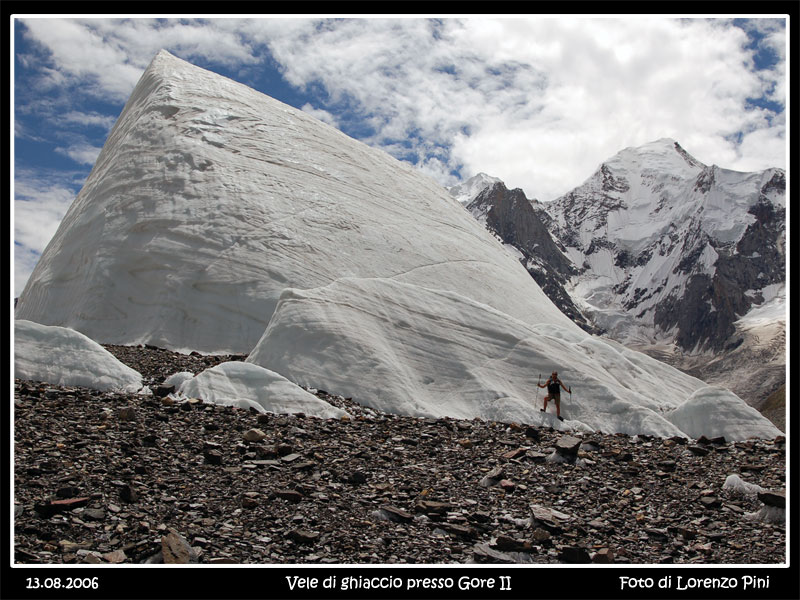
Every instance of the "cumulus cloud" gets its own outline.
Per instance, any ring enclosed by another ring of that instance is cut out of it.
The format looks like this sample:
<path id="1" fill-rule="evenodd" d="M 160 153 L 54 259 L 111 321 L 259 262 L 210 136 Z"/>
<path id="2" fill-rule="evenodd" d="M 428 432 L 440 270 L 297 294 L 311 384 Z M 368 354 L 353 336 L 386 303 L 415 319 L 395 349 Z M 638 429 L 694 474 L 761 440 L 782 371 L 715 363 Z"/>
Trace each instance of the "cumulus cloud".
<path id="1" fill-rule="evenodd" d="M 338 127 L 338 121 L 334 115 L 327 111 L 313 107 L 310 103 L 306 103 L 300 109 L 317 119 L 334 127 Z"/>
<path id="2" fill-rule="evenodd" d="M 639 145 L 661 137 L 673 137 L 709 162 L 729 161 L 759 168 L 784 165 L 780 152 L 750 154 L 753 145 L 731 142 L 734 133 L 761 140 L 775 150 L 783 146 L 784 128 L 768 123 L 763 110 L 752 106 L 749 99 L 768 95 L 781 97 L 783 76 L 781 69 L 756 70 L 747 33 L 727 19 L 628 18 L 624 19 L 495 19 L 473 18 L 436 21 L 361 19 L 298 22 L 278 29 L 270 22 L 253 22 L 247 35 L 268 45 L 273 57 L 284 67 L 285 78 L 298 88 L 320 83 L 330 96 L 328 110 L 344 109 L 356 112 L 375 132 L 365 140 L 403 158 L 415 154 L 397 140 L 412 140 L 415 150 L 424 150 L 421 139 L 449 148 L 445 169 L 438 169 L 440 180 L 459 167 L 464 177 L 485 170 L 545 201 L 567 191 L 591 174 L 601 161 L 627 146 Z M 772 48 L 781 48 L 784 32 L 779 20 L 752 24 L 766 32 L 763 43 Z"/>
<path id="3" fill-rule="evenodd" d="M 101 147 L 96 147 L 84 142 L 80 142 L 65 148 L 61 147 L 56 148 L 56 152 L 68 157 L 77 163 L 90 166 L 94 164 L 101 150 Z"/>
<path id="4" fill-rule="evenodd" d="M 27 171 L 15 172 L 13 214 L 15 247 L 14 248 L 14 267 L 15 295 L 20 294 L 32 271 L 38 258 L 56 231 L 61 221 L 76 195 L 81 183 L 73 178 L 72 174 L 64 173 L 50 173 L 44 174 Z"/>
<path id="5" fill-rule="evenodd" d="M 91 126 L 99 127 L 107 131 L 111 129 L 116 121 L 116 117 L 111 115 L 103 115 L 94 111 L 86 112 L 73 110 L 66 113 L 62 117 L 64 121 L 88 127 Z"/>
<path id="6" fill-rule="evenodd" d="M 119 44 L 111 43 L 92 27 L 81 21 L 66 19 L 45 19 L 31 18 L 23 21 L 27 29 L 25 35 L 47 50 L 53 66 L 43 66 L 40 70 L 39 84 L 46 89 L 70 84 L 86 86 L 98 96 L 114 100 L 125 100 L 141 74 L 142 64 L 138 63 L 136 55 L 131 56 Z"/>
<path id="7" fill-rule="evenodd" d="M 227 65 L 252 63 L 255 59 L 250 52 L 246 41 L 233 32 L 224 30 L 207 21 L 186 22 L 173 20 L 141 19 L 70 19 L 24 18 L 25 36 L 46 51 L 46 58 L 52 64 L 40 67 L 40 84 L 46 87 L 72 85 L 84 87 L 97 97 L 112 101 L 124 102 L 154 55 L 161 49 L 168 49 L 175 54 L 188 59 L 201 58 Z"/>
<path id="8" fill-rule="evenodd" d="M 64 76 L 88 82 L 96 94 L 125 99 L 149 59 L 163 46 L 186 59 L 201 58 L 228 65 L 256 65 L 263 60 L 275 60 L 288 84 L 310 93 L 323 92 L 318 100 L 302 109 L 404 159 L 414 161 L 445 184 L 455 171 L 466 177 L 479 171 L 489 172 L 541 199 L 550 200 L 586 179 L 601 161 L 627 146 L 639 145 L 661 137 L 673 137 L 706 162 L 730 161 L 728 165 L 785 166 L 780 152 L 751 153 L 757 139 L 775 150 L 786 144 L 784 126 L 749 101 L 763 96 L 778 104 L 785 102 L 785 26 L 777 19 L 752 19 L 736 25 L 728 19 L 622 18 L 541 18 L 473 19 L 217 19 L 186 21 L 143 19 L 25 20 L 29 35 L 49 50 L 54 68 L 40 72 L 49 85 L 62 85 Z M 768 51 L 780 58 L 774 68 L 758 69 L 754 62 L 754 53 Z M 446 149 L 445 154 L 428 155 L 426 144 Z M 753 48 L 747 31 L 759 34 L 759 48 Z"/>

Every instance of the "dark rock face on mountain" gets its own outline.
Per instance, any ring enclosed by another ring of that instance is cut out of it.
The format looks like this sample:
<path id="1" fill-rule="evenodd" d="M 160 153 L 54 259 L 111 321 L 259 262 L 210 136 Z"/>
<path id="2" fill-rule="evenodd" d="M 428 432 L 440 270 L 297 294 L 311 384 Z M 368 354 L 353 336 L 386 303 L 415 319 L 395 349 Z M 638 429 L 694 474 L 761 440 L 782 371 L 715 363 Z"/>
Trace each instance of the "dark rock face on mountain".
<path id="1" fill-rule="evenodd" d="M 763 296 L 759 293 L 752 297 L 746 293 L 751 290 L 761 291 L 766 285 L 785 283 L 785 259 L 784 250 L 785 226 L 785 212 L 776 208 L 766 195 L 773 189 L 785 194 L 785 174 L 777 172 L 762 186 L 757 201 L 746 211 L 756 219 L 749 224 L 741 238 L 734 244 L 721 242 L 706 234 L 701 243 L 695 242 L 678 265 L 680 271 L 690 274 L 705 244 L 712 247 L 718 256 L 713 274 L 697 273 L 690 276 L 683 296 L 671 295 L 655 308 L 654 323 L 664 331 L 676 327 L 676 341 L 681 348 L 690 350 L 700 343 L 713 350 L 733 349 L 742 339 L 731 339 L 735 332 L 734 322 L 755 304 L 763 302 Z"/>
<path id="2" fill-rule="evenodd" d="M 785 438 L 731 442 L 721 438 L 692 440 L 589 433 L 564 434 L 553 429 L 481 420 L 424 419 L 380 413 L 317 389 L 317 397 L 348 411 L 352 418 L 320 419 L 301 415 L 264 414 L 191 400 L 110 392 L 16 380 L 14 391 L 15 444 L 14 561 L 21 563 L 116 564 L 464 563 L 773 564 L 786 562 L 785 493 Z M 170 369 L 200 370 L 218 357 L 187 356 L 150 348 L 107 347 L 155 386 Z M 730 474 L 737 474 L 738 488 L 728 484 Z"/>
<path id="3" fill-rule="evenodd" d="M 511 244 L 530 256 L 539 258 L 560 276 L 565 277 L 575 273 L 575 268 L 554 243 L 540 217 L 541 213 L 536 211 L 531 201 L 527 199 L 521 189 L 508 190 L 503 183 L 497 183 L 491 188 L 484 191 L 466 208 L 471 209 L 477 206 L 487 206 L 487 223 L 491 229 L 499 235 L 505 243 Z"/>
<path id="4" fill-rule="evenodd" d="M 554 241 L 542 219 L 550 219 L 541 209 L 534 206 L 535 201 L 528 200 L 521 188 L 510 190 L 501 182 L 497 182 L 480 192 L 466 207 L 473 215 L 485 216 L 487 228 L 504 243 L 514 247 L 523 255 L 521 261 L 536 282 L 559 309 L 585 330 L 597 334 L 597 329 L 590 323 L 577 307 L 564 287 L 569 278 L 578 271 Z"/>

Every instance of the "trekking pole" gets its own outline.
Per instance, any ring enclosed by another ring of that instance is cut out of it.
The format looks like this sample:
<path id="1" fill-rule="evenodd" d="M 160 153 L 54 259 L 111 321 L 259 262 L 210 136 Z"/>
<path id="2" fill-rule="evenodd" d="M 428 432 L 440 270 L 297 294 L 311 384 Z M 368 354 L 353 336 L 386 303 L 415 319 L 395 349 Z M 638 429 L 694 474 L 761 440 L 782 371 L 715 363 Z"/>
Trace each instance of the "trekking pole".
<path id="1" fill-rule="evenodd" d="M 536 397 L 535 403 L 538 407 L 538 395 L 539 385 L 538 385 L 537 384 Z M 541 381 L 541 374 L 539 374 L 539 383 L 540 385 Z"/>
<path id="2" fill-rule="evenodd" d="M 572 406 L 572 396 L 571 385 L 570 388 L 568 390 L 569 396 L 570 394 L 570 399 L 569 404 L 571 408 Z M 563 421 L 563 417 L 559 416 L 558 418 Z"/>

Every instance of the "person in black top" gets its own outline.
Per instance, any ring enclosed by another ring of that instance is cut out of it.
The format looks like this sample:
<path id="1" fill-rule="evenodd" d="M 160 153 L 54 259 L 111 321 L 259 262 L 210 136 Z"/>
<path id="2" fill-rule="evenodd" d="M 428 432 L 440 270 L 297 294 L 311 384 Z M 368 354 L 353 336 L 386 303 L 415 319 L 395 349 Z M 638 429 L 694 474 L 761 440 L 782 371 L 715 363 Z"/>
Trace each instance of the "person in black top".
<path id="1" fill-rule="evenodd" d="M 559 379 L 556 371 L 553 371 L 550 377 L 544 384 L 538 383 L 538 387 L 542 388 L 547 387 L 548 393 L 544 398 L 544 407 L 539 411 L 546 412 L 549 399 L 555 402 L 557 414 L 557 418 L 563 422 L 563 418 L 560 414 L 560 389 L 562 388 L 566 391 L 571 394 L 571 389 L 564 386 L 563 382 Z"/>

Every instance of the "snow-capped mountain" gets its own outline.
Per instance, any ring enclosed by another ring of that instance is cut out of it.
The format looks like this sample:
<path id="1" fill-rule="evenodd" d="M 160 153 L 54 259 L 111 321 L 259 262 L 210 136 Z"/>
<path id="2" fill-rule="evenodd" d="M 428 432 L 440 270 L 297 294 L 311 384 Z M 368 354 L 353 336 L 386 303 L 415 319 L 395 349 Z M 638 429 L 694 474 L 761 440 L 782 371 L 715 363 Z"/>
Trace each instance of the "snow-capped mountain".
<path id="1" fill-rule="evenodd" d="M 488 187 L 501 182 L 498 178 L 492 177 L 484 173 L 480 173 L 465 181 L 447 189 L 452 196 L 462 204 L 466 204 L 470 202 L 481 192 Z M 475 215 L 477 219 L 479 215 Z"/>
<path id="2" fill-rule="evenodd" d="M 560 284 L 589 321 L 612 338 L 666 360 L 708 381 L 727 386 L 757 405 L 784 380 L 785 351 L 785 174 L 780 168 L 746 174 L 701 164 L 672 139 L 664 139 L 636 148 L 627 148 L 601 165 L 581 186 L 548 204 L 517 198 L 504 227 L 489 215 L 507 213 L 503 183 L 486 184 L 466 203 L 471 213 L 508 244 L 525 254 L 528 268 L 537 264 L 550 280 L 564 279 Z M 528 240 L 520 225 L 532 212 L 542 223 Z M 575 310 L 559 299 L 561 292 L 542 286 L 559 307 L 574 318 Z M 561 266 L 566 256 L 571 269 Z M 556 247 L 561 253 L 541 249 Z"/>
<path id="3" fill-rule="evenodd" d="M 742 173 L 701 164 L 672 139 L 662 139 L 638 148 L 627 148 L 602 164 L 586 182 L 567 194 L 543 206 L 552 219 L 549 228 L 564 245 L 572 262 L 584 270 L 582 275 L 574 280 L 575 295 L 583 299 L 595 322 L 618 339 L 636 340 L 643 333 L 661 340 L 674 340 L 681 350 L 721 349 L 731 344 L 735 321 L 754 305 L 772 299 L 762 294 L 766 287 L 785 282 L 785 172 L 777 168 L 755 173 Z"/>
<path id="4" fill-rule="evenodd" d="M 611 341 L 590 336 L 571 321 L 547 297 L 517 259 L 441 187 L 409 166 L 350 138 L 310 116 L 244 86 L 160 52 L 143 74 L 105 145 L 90 176 L 42 256 L 17 304 L 16 318 L 73 328 L 101 343 L 152 345 L 211 353 L 249 352 L 248 363 L 295 382 L 350 396 L 357 402 L 402 414 L 514 420 L 575 430 L 696 436 L 692 415 L 714 405 L 717 418 L 708 434 L 734 439 L 777 436 L 778 430 L 736 396 Z M 563 423 L 538 409 L 538 376 L 556 370 L 575 392 L 562 400 Z M 254 395 L 265 374 L 246 366 L 215 370 L 212 388 Z"/>

